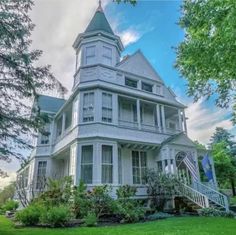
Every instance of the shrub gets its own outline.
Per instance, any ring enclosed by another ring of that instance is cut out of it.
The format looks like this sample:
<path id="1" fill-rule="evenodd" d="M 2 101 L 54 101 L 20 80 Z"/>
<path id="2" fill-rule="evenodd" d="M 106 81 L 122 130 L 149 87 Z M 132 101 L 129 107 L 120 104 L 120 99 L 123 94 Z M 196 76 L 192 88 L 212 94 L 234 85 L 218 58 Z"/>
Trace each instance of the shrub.
<path id="1" fill-rule="evenodd" d="M 147 218 L 146 216 L 147 220 L 152 220 L 150 221 L 155 220 L 164 219 L 168 218 L 173 217 L 173 215 L 166 213 L 162 212 L 158 212 L 153 214 L 147 216 Z"/>
<path id="2" fill-rule="evenodd" d="M 212 208 L 204 208 L 199 210 L 198 209 L 198 213 L 200 216 L 211 217 L 221 217 L 234 218 L 235 216 L 235 214 L 233 212 L 229 211 L 230 212 L 222 211 Z"/>
<path id="3" fill-rule="evenodd" d="M 12 211 L 17 209 L 19 205 L 19 203 L 17 201 L 13 200 L 8 200 L 3 206 L 3 211 Z"/>
<path id="4" fill-rule="evenodd" d="M 145 212 L 144 208 L 141 205 L 137 200 L 131 198 L 135 196 L 136 192 L 136 188 L 132 186 L 126 185 L 125 185 L 116 190 L 116 194 L 118 199 L 116 200 L 115 205 L 115 214 L 120 218 L 120 222 L 122 223 L 127 222 L 127 223 L 136 222 L 143 218 L 144 218 Z"/>
<path id="5" fill-rule="evenodd" d="M 16 220 L 21 222 L 23 224 L 27 226 L 30 226 L 35 225 L 39 223 L 39 219 L 42 212 L 42 208 L 37 205 L 33 204 L 31 205 L 30 205 L 26 208 L 22 210 L 17 212 L 16 215 Z"/>
<path id="6" fill-rule="evenodd" d="M 71 216 L 70 210 L 69 207 L 62 205 L 59 206 L 51 207 L 41 215 L 40 220 L 42 223 L 51 225 L 52 227 L 65 226 L 66 223 L 70 220 Z"/>
<path id="7" fill-rule="evenodd" d="M 84 217 L 83 221 L 84 219 L 84 222 L 85 226 L 92 227 L 97 225 L 97 218 L 95 213 L 91 212 L 90 212 Z"/>

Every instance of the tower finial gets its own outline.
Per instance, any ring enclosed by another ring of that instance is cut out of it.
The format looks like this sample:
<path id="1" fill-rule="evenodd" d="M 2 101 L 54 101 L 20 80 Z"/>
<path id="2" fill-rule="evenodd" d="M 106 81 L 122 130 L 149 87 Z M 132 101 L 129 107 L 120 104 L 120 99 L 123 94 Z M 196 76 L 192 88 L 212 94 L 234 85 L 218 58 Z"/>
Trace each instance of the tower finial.
<path id="1" fill-rule="evenodd" d="M 102 6 L 102 2 L 103 1 L 99 0 L 99 5 L 97 9 L 97 11 L 103 12 Z"/>

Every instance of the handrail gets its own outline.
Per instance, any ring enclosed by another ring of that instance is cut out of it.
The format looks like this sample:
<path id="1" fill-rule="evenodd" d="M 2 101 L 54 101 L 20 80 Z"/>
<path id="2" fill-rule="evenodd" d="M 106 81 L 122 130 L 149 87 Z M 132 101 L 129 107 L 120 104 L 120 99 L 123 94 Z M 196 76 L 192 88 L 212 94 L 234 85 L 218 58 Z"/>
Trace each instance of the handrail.
<path id="1" fill-rule="evenodd" d="M 196 180 L 193 184 L 193 188 L 198 191 L 207 196 L 209 200 L 222 207 L 227 211 L 229 211 L 229 204 L 227 196 L 214 189 L 203 184 L 197 181 Z"/>
<path id="2" fill-rule="evenodd" d="M 208 208 L 209 206 L 209 201 L 207 196 L 192 188 L 185 184 L 181 182 L 179 182 L 179 185 L 177 189 L 181 194 L 189 199 L 198 205 L 203 208 Z"/>

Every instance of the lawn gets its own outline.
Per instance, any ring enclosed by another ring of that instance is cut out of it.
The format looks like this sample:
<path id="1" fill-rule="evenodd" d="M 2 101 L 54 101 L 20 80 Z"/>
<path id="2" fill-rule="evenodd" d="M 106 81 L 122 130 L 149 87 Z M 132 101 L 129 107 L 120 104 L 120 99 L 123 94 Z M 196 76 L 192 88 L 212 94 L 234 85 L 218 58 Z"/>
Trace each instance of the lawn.
<path id="1" fill-rule="evenodd" d="M 236 219 L 218 218 L 190 217 L 168 218 L 170 219 L 161 220 L 153 222 L 140 223 L 127 225 L 114 226 L 108 227 L 86 228 L 58 228 L 54 229 L 44 228 L 14 228 L 14 227 L 11 221 L 0 215 L 0 235 L 64 235 L 116 235 L 155 235 L 196 235 L 216 235 L 220 234 L 235 235 L 236 233 Z"/>

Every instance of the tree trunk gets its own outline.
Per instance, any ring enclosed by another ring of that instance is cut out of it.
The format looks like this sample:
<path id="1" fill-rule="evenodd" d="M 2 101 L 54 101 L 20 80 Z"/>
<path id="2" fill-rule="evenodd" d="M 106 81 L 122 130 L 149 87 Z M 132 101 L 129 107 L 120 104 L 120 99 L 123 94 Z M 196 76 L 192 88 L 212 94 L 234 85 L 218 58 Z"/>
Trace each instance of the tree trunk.
<path id="1" fill-rule="evenodd" d="M 235 184 L 234 179 L 235 178 L 231 178 L 230 180 L 232 191 L 233 196 L 236 196 Z"/>

